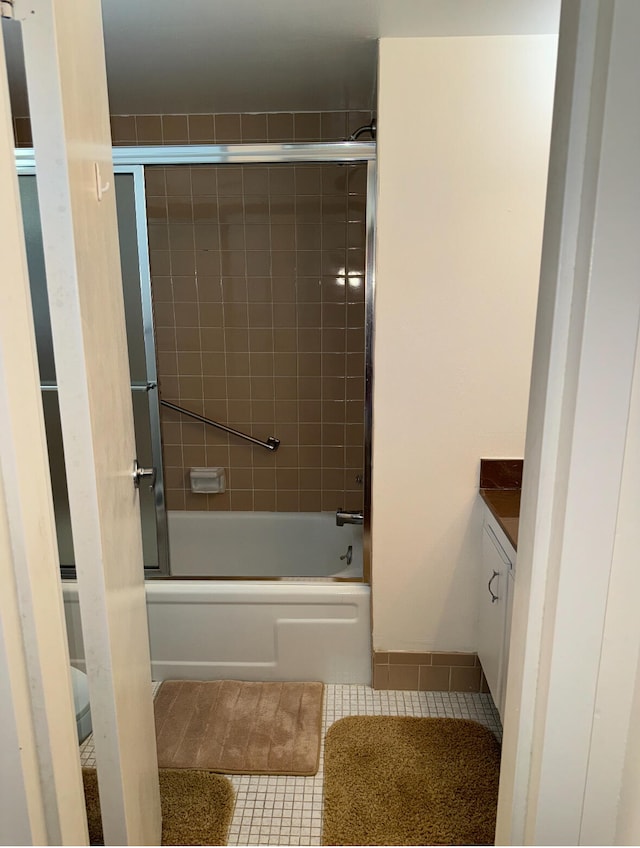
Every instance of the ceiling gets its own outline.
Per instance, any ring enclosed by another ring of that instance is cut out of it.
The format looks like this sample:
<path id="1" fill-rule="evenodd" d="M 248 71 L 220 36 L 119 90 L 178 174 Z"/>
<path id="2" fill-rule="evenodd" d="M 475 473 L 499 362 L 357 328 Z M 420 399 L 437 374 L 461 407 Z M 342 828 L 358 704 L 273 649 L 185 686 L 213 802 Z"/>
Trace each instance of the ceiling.
<path id="1" fill-rule="evenodd" d="M 102 0 L 110 103 L 112 114 L 357 110 L 375 107 L 377 39 L 383 37 L 462 36 L 557 33 L 560 0 L 181 0 Z M 18 24 L 3 21 L 14 115 L 28 114 Z"/>

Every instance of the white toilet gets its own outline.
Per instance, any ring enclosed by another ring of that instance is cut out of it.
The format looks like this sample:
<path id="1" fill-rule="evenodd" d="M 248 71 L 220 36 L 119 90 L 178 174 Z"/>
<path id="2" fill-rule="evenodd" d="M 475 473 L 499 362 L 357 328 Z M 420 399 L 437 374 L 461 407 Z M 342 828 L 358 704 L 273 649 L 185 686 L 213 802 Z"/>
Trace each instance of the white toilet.
<path id="1" fill-rule="evenodd" d="M 72 666 L 71 671 L 78 737 L 80 744 L 88 737 L 92 730 L 88 683 L 86 674 Z"/>

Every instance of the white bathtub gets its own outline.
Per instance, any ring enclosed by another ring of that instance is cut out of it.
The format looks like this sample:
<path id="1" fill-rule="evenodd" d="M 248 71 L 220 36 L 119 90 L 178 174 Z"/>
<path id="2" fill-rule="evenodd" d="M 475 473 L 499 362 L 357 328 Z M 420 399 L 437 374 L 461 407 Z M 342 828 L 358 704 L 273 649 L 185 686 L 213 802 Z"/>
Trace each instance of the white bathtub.
<path id="1" fill-rule="evenodd" d="M 362 574 L 362 536 L 360 527 L 336 528 L 333 514 L 169 513 L 170 548 L 173 577 L 153 579 L 146 582 L 146 592 L 153 679 L 320 680 L 327 683 L 370 684 L 370 587 L 361 583 L 333 580 Z M 82 668 L 84 659 L 76 581 L 64 581 L 63 588 L 71 661 Z M 194 577 L 211 576 L 278 578 L 254 580 L 180 579 L 179 575 Z M 353 559 L 350 568 L 339 558 L 352 545 Z"/>
<path id="2" fill-rule="evenodd" d="M 319 680 L 328 683 L 370 684 L 370 588 L 364 584 L 352 582 L 195 580 L 147 580 L 146 589 L 153 679 Z M 84 661 L 77 585 L 76 581 L 64 581 L 63 591 L 71 660 L 78 667 L 84 667 Z"/>
<path id="3" fill-rule="evenodd" d="M 240 577 L 247 578 L 316 577 L 362 578 L 362 527 L 354 525 L 336 526 L 335 513 L 216 512 L 168 511 L 169 548 L 172 577 Z M 351 545 L 351 565 L 345 560 Z"/>

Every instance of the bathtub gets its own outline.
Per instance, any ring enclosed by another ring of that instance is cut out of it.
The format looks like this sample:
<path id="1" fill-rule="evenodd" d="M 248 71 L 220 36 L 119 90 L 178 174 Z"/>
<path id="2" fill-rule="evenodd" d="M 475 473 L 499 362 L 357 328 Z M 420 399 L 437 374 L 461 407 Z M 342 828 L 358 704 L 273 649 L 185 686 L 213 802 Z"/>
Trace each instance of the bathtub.
<path id="1" fill-rule="evenodd" d="M 328 514 L 310 518 L 305 537 L 303 520 L 287 521 L 286 516 L 305 514 L 267 514 L 271 529 L 259 526 L 260 513 L 238 514 L 250 520 L 216 520 L 220 513 L 169 513 L 173 578 L 147 580 L 146 594 L 153 679 L 319 680 L 328 683 L 370 684 L 371 675 L 370 632 L 370 587 L 361 583 L 331 578 L 352 576 L 362 567 L 361 527 L 336 528 L 333 541 L 325 539 L 332 526 Z M 83 669 L 84 665 L 77 582 L 63 581 L 63 592 L 71 661 Z M 181 579 L 175 576 L 178 556 L 187 556 L 190 570 L 215 568 L 226 577 L 246 575 L 256 578 L 260 569 L 266 579 Z M 285 553 L 296 557 L 296 567 L 282 575 Z M 351 543 L 354 556 L 350 569 L 339 557 Z M 254 559 L 240 566 L 240 551 L 246 559 L 249 551 Z M 279 564 L 281 574 L 274 573 Z"/>
<path id="2" fill-rule="evenodd" d="M 172 577 L 223 577 L 264 578 L 305 577 L 362 578 L 362 527 L 355 525 L 336 526 L 335 514 L 329 512 L 309 513 L 168 511 L 169 550 Z"/>

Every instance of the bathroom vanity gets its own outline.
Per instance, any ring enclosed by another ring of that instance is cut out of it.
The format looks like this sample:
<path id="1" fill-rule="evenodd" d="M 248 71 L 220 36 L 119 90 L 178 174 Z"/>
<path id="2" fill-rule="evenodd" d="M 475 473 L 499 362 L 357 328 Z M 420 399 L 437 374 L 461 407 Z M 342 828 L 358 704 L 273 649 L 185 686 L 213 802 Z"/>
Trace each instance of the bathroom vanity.
<path id="1" fill-rule="evenodd" d="M 516 558 L 516 552 L 487 506 L 485 508 L 482 539 L 482 572 L 479 599 L 478 632 L 478 655 L 492 696 L 502 719 L 504 706 L 505 686 L 507 670 Z"/>
<path id="2" fill-rule="evenodd" d="M 478 611 L 478 655 L 490 690 L 499 713 L 503 717 L 507 673 L 515 574 L 522 462 L 514 460 L 482 460 L 480 495 L 483 500 L 482 561 Z M 496 463 L 500 462 L 519 463 L 519 468 L 513 468 L 507 476 L 488 473 L 485 463 Z"/>

